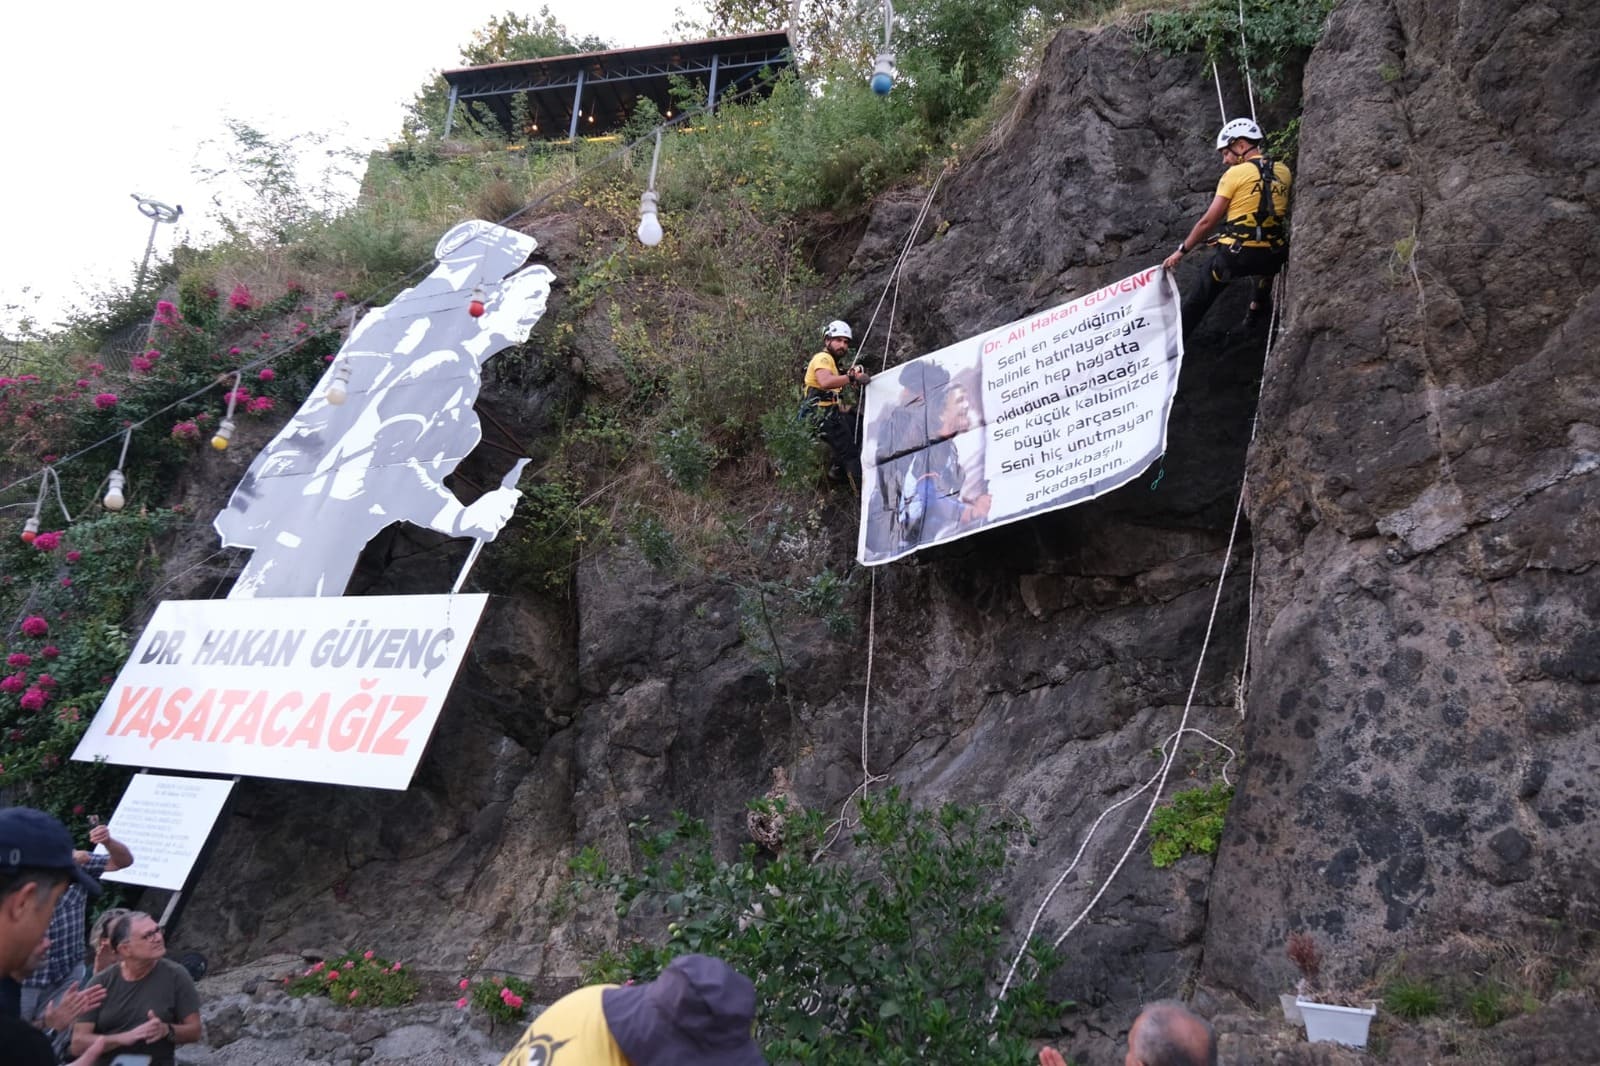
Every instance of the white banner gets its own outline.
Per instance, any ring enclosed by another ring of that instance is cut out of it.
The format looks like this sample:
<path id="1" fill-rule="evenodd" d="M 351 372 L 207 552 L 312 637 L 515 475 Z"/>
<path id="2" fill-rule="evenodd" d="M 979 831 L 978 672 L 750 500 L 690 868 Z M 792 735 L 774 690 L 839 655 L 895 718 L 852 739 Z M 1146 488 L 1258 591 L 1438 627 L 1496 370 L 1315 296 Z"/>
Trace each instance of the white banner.
<path id="1" fill-rule="evenodd" d="M 483 594 L 375 597 L 254 599 L 162 602 L 72 757 L 79 760 L 103 759 L 121 764 L 403 790 L 407 788 L 488 598 Z"/>
<path id="2" fill-rule="evenodd" d="M 112 837 L 128 846 L 135 860 L 132 866 L 122 870 L 104 872 L 101 879 L 181 892 L 234 785 L 231 779 L 173 777 L 155 774 L 135 774 L 108 825 Z M 103 844 L 95 851 L 105 853 Z"/>
<path id="3" fill-rule="evenodd" d="M 1159 265 L 1078 298 L 878 374 L 865 391 L 862 498 L 858 558 L 865 566 L 885 563 L 924 547 L 1097 497 L 1130 481 L 1165 452 L 1167 423 L 1183 357 L 1177 285 Z"/>

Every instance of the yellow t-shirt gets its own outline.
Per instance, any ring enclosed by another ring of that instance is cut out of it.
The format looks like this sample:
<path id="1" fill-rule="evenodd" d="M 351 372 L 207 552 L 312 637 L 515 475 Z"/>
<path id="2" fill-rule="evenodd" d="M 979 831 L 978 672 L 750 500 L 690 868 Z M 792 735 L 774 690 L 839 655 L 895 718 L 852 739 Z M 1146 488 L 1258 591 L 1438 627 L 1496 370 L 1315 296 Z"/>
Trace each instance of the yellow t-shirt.
<path id="1" fill-rule="evenodd" d="M 582 988 L 553 1003 L 529 1025 L 510 1052 L 501 1061 L 500 1066 L 630 1066 L 609 1032 L 602 1009 L 602 993 L 613 985 L 595 985 Z"/>
<path id="2" fill-rule="evenodd" d="M 840 389 L 825 390 L 819 383 L 817 373 L 820 368 L 837 375 L 839 371 L 833 356 L 825 351 L 814 354 L 807 367 L 804 383 L 808 390 L 814 389 L 826 393 L 815 405 L 821 407 L 833 406 L 839 402 Z"/>
<path id="3" fill-rule="evenodd" d="M 1247 161 L 1230 166 L 1219 181 L 1215 195 L 1228 198 L 1229 204 L 1225 219 L 1229 226 L 1254 228 L 1261 201 L 1261 175 L 1255 161 Z M 1263 221 L 1264 228 L 1275 232 L 1281 239 L 1283 221 L 1289 211 L 1289 195 L 1292 178 L 1289 168 L 1280 161 L 1272 164 L 1274 178 L 1271 188 L 1272 215 Z M 1250 248 L 1271 245 L 1269 240 L 1257 241 L 1252 236 L 1242 236 L 1237 232 L 1230 234 L 1225 230 L 1220 243 L 1241 243 Z"/>

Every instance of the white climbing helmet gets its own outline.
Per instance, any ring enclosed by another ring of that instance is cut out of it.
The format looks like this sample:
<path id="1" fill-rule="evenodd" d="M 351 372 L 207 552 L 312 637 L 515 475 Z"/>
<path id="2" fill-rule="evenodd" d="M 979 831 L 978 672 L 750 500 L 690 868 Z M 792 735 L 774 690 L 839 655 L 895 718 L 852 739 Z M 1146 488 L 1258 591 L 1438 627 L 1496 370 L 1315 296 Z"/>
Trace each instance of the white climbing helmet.
<path id="1" fill-rule="evenodd" d="M 849 340 L 853 339 L 851 328 L 847 323 L 841 320 L 835 320 L 828 323 L 824 330 L 824 340 L 839 337 Z"/>
<path id="2" fill-rule="evenodd" d="M 1226 123 L 1222 128 L 1217 137 L 1216 145 L 1217 151 L 1226 148 L 1235 140 L 1241 138 L 1256 142 L 1261 142 L 1265 139 L 1261 129 L 1254 120 L 1245 118 L 1237 118 Z"/>

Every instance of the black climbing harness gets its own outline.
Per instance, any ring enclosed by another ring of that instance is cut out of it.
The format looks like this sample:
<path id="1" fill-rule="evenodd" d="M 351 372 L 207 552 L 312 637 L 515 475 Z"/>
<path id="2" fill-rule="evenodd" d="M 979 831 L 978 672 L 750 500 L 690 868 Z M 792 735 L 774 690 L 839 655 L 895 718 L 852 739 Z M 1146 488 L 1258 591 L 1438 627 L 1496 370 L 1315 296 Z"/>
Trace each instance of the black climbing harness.
<path id="1" fill-rule="evenodd" d="M 1276 179 L 1272 161 L 1264 156 L 1250 161 L 1257 167 L 1260 177 L 1260 199 L 1252 220 L 1250 214 L 1227 220 L 1218 236 L 1235 238 L 1234 248 L 1241 247 L 1243 241 L 1249 240 L 1275 248 L 1281 248 L 1287 243 L 1286 227 L 1281 217 L 1274 212 L 1272 186 Z"/>

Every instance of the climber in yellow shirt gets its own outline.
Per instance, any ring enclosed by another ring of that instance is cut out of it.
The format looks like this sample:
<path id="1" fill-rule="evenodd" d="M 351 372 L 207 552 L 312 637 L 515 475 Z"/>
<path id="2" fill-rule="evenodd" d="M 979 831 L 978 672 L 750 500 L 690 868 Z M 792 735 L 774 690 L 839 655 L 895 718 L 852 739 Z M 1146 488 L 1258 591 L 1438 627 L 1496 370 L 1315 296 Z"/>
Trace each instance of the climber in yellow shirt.
<path id="1" fill-rule="evenodd" d="M 1254 277 L 1255 284 L 1246 326 L 1265 320 L 1270 310 L 1272 283 L 1287 256 L 1287 225 L 1292 174 L 1285 164 L 1267 159 L 1260 150 L 1265 136 L 1254 120 L 1241 118 L 1225 123 L 1215 142 L 1225 168 L 1210 206 L 1177 249 L 1163 263 L 1168 270 L 1174 269 L 1183 256 L 1204 244 L 1214 231 L 1220 231 L 1199 283 L 1182 301 L 1182 318 L 1185 339 L 1192 333 L 1225 285 L 1237 277 Z"/>
<path id="2" fill-rule="evenodd" d="M 835 319 L 824 328 L 824 349 L 810 358 L 804 377 L 805 391 L 802 412 L 813 420 L 817 435 L 828 444 L 833 457 L 829 475 L 832 480 L 841 481 L 848 477 L 854 487 L 861 483 L 860 443 L 852 408 L 841 401 L 842 391 L 848 385 L 865 386 L 872 378 L 860 364 L 851 365 L 841 374 L 838 363 L 846 358 L 853 337 L 849 324 Z"/>

